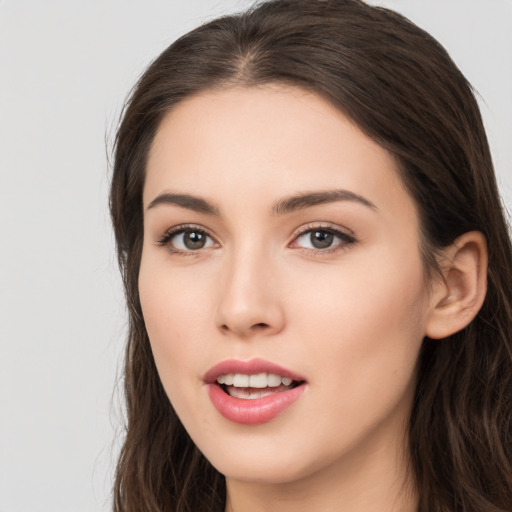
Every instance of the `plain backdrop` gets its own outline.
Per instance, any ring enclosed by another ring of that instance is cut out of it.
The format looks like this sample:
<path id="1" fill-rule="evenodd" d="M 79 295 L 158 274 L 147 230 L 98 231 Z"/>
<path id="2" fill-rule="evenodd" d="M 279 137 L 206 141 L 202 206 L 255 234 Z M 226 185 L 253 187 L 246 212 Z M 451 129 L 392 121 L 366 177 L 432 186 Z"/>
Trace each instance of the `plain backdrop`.
<path id="1" fill-rule="evenodd" d="M 146 65 L 175 38 L 212 17 L 246 8 L 249 0 L 0 0 L 0 512 L 77 512 L 109 510 L 113 467 L 122 433 L 120 392 L 115 390 L 119 377 L 126 320 L 107 207 L 108 180 L 107 153 L 126 94 Z M 478 92 L 504 200 L 509 209 L 512 202 L 512 0 L 374 0 L 402 12 L 440 40 Z"/>

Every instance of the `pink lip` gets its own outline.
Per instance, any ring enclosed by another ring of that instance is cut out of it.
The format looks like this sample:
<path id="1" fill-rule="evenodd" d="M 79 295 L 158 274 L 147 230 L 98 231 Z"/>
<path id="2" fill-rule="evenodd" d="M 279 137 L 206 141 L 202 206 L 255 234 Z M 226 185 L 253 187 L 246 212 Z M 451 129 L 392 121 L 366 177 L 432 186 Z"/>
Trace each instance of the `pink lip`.
<path id="1" fill-rule="evenodd" d="M 305 381 L 305 378 L 278 365 L 261 359 L 254 359 L 250 361 L 228 360 L 216 365 L 206 373 L 204 380 L 207 385 L 210 400 L 221 415 L 230 421 L 241 424 L 252 425 L 264 423 L 273 419 L 296 401 L 304 391 L 307 385 L 303 384 L 289 390 L 276 392 L 268 396 L 256 399 L 243 399 L 232 397 L 223 391 L 219 385 L 214 382 L 221 375 L 239 373 L 247 374 L 270 373 L 290 378 L 296 381 Z"/>

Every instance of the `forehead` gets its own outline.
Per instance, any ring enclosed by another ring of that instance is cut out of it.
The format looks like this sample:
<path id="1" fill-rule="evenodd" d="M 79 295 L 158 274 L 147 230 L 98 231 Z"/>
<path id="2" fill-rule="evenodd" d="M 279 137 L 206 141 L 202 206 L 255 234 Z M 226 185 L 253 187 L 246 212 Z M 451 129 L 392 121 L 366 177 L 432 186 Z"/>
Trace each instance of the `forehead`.
<path id="1" fill-rule="evenodd" d="M 395 160 L 389 153 L 367 136 L 351 121 L 326 101 L 314 94 L 299 88 L 277 85 L 267 85 L 260 87 L 231 88 L 203 92 L 180 103 L 164 117 L 152 145 L 148 160 L 144 199 L 145 206 L 157 195 L 168 189 L 211 198 L 213 202 L 244 202 L 258 198 L 269 203 L 283 196 L 307 190 L 344 189 L 366 197 L 374 204 L 387 200 L 391 206 L 399 200 L 411 209 L 412 201 L 404 189 Z"/>

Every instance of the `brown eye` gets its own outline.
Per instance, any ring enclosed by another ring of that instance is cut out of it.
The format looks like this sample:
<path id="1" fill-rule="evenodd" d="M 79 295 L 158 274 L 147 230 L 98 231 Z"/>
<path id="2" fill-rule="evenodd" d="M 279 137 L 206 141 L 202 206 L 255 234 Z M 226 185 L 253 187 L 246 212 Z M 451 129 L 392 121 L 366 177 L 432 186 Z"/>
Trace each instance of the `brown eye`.
<path id="1" fill-rule="evenodd" d="M 207 235 L 203 233 L 196 231 L 188 231 L 183 233 L 183 244 L 187 249 L 194 250 L 200 249 L 204 247 L 207 241 Z"/>
<path id="2" fill-rule="evenodd" d="M 331 233 L 323 231 L 311 231 L 310 236 L 310 241 L 312 246 L 317 249 L 322 249 L 330 247 L 332 244 L 335 236 Z"/>
<path id="3" fill-rule="evenodd" d="M 351 236 L 339 230 L 331 228 L 325 228 L 319 227 L 305 230 L 299 235 L 297 237 L 293 245 L 294 246 L 309 250 L 324 252 L 340 249 L 356 242 L 356 240 Z"/>
<path id="4" fill-rule="evenodd" d="M 194 227 L 187 227 L 186 226 L 172 229 L 165 234 L 158 242 L 159 245 L 167 247 L 171 252 L 180 253 L 191 253 L 217 245 L 216 243 L 209 234 L 202 230 Z"/>

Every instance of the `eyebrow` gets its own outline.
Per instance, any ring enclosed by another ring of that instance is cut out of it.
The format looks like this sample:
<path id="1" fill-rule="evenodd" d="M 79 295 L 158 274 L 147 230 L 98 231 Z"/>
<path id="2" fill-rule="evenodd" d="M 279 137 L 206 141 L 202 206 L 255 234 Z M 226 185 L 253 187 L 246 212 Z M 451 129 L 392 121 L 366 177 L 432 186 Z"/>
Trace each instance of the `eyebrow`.
<path id="1" fill-rule="evenodd" d="M 330 190 L 324 191 L 308 192 L 288 197 L 280 200 L 271 207 L 271 215 L 277 216 L 319 205 L 342 201 L 348 201 L 358 203 L 373 210 L 377 211 L 378 209 L 372 202 L 360 195 L 347 190 L 339 189 L 341 190 Z M 167 193 L 163 193 L 156 197 L 147 207 L 148 210 L 158 205 L 165 204 L 176 205 L 194 211 L 210 215 L 219 216 L 220 212 L 218 208 L 203 198 L 187 194 Z"/>
<path id="2" fill-rule="evenodd" d="M 369 200 L 351 191 L 341 189 L 339 190 L 331 190 L 305 193 L 285 198 L 279 201 L 272 207 L 271 211 L 273 215 L 281 215 L 310 207 L 318 205 L 341 201 L 346 201 L 355 202 L 365 206 L 373 210 L 378 210 L 376 206 Z"/>
<path id="3" fill-rule="evenodd" d="M 162 204 L 170 204 L 175 205 L 201 213 L 219 216 L 220 214 L 218 209 L 207 201 L 201 198 L 187 194 L 163 193 L 156 197 L 147 207 L 148 210 Z"/>

